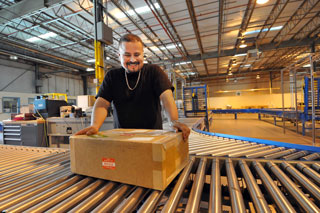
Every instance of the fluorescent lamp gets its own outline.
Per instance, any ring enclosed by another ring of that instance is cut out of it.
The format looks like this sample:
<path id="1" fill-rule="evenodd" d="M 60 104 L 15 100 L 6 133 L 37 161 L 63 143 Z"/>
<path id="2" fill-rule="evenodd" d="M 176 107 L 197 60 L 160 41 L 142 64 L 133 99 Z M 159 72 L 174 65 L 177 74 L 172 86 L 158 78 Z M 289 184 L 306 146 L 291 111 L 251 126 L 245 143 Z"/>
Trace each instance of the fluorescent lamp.
<path id="1" fill-rule="evenodd" d="M 260 79 L 260 75 L 258 74 L 257 73 L 256 79 Z"/>
<path id="2" fill-rule="evenodd" d="M 32 37 L 28 39 L 26 39 L 26 41 L 31 42 L 35 42 L 41 40 L 41 38 L 45 39 L 49 39 L 48 38 L 57 36 L 57 34 L 52 32 L 48 32 L 50 33 L 43 34 L 36 37 Z"/>
<path id="3" fill-rule="evenodd" d="M 176 48 L 176 45 L 172 44 L 170 45 L 165 46 L 167 47 L 160 47 L 161 50 L 169 49 L 173 49 Z M 180 47 L 183 45 L 179 44 L 177 45 Z"/>
<path id="4" fill-rule="evenodd" d="M 89 62 L 95 62 L 95 59 L 90 59 L 85 62 L 91 63 Z"/>
<path id="5" fill-rule="evenodd" d="M 18 58 L 18 57 L 14 55 L 10 55 L 10 59 L 13 60 L 17 60 Z"/>
<path id="6" fill-rule="evenodd" d="M 96 69 L 92 68 L 87 68 L 86 71 L 94 71 Z"/>
<path id="7" fill-rule="evenodd" d="M 151 12 L 150 8 L 148 6 L 145 6 L 141 7 L 135 8 L 136 13 L 140 14 L 149 13 Z M 114 15 L 117 19 L 121 19 L 126 17 L 126 15 L 124 13 L 120 12 L 116 13 Z M 128 10 L 127 13 L 131 16 L 135 15 L 135 12 L 132 10 Z M 158 3 L 155 3 L 155 8 L 159 9 L 160 7 Z M 153 6 L 152 9 L 154 9 Z"/>
<path id="8" fill-rule="evenodd" d="M 243 54 L 239 54 L 233 55 L 236 57 L 246 56 L 248 54 L 246 53 L 241 53 Z"/>
<path id="9" fill-rule="evenodd" d="M 309 64 L 307 64 L 303 66 L 304 68 L 311 67 L 311 65 Z"/>
<path id="10" fill-rule="evenodd" d="M 232 75 L 234 74 L 230 71 L 230 72 L 227 74 L 231 76 Z"/>
<path id="11" fill-rule="evenodd" d="M 270 0 L 257 0 L 257 4 L 264 4 L 268 2 Z"/>
<path id="12" fill-rule="evenodd" d="M 252 65 L 250 64 L 246 64 L 242 67 L 250 67 Z"/>
<path id="13" fill-rule="evenodd" d="M 191 63 L 191 61 L 183 61 L 185 62 L 181 62 L 175 63 L 176 67 L 178 65 L 183 65 Z"/>
<path id="14" fill-rule="evenodd" d="M 259 30 L 256 30 L 252 31 L 248 31 L 243 34 L 246 35 L 258 33 L 261 31 Z M 279 26 L 275 27 L 270 28 L 269 32 L 270 31 L 273 31 L 282 29 L 284 27 L 282 26 Z M 264 28 L 266 29 L 262 29 L 261 32 L 265 32 L 268 31 L 268 28 Z"/>
<path id="15" fill-rule="evenodd" d="M 107 55 L 106 60 L 110 60 L 110 56 L 109 58 Z"/>

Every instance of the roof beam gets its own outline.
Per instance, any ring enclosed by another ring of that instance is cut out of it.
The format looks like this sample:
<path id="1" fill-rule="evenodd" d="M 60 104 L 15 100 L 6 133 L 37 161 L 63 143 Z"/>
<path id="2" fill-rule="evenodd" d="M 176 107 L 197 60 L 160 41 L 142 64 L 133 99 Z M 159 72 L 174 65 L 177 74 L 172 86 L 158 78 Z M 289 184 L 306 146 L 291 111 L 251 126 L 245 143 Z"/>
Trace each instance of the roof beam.
<path id="1" fill-rule="evenodd" d="M 282 42 L 278 47 L 276 43 L 271 43 L 262 45 L 257 48 L 261 51 L 269 51 L 284 48 L 297 47 L 306 46 L 310 46 L 314 41 L 316 44 L 320 44 L 320 40 L 318 39 L 319 40 L 312 38 L 305 38 L 307 39 L 299 40 L 291 40 Z M 218 51 L 214 51 L 212 52 L 208 52 L 201 55 L 202 54 L 191 55 L 187 56 L 187 60 L 188 61 L 195 61 L 213 58 L 218 58 L 219 56 L 219 55 Z M 256 47 L 254 46 L 249 46 L 249 47 L 237 50 L 238 49 L 225 50 L 220 54 L 220 57 L 234 56 L 236 54 L 247 53 L 248 50 L 256 49 Z M 185 59 L 181 57 L 177 57 L 167 62 L 177 63 L 186 60 L 186 59 Z"/>
<path id="2" fill-rule="evenodd" d="M 41 9 L 47 7 L 48 7 L 54 4 L 62 2 L 64 0 L 31 0 L 33 1 L 27 0 L 23 0 L 23 1 L 1 10 L 0 24 L 4 24 L 11 21 L 12 20 Z"/>
<path id="3" fill-rule="evenodd" d="M 188 10 L 190 15 L 190 19 L 191 19 L 195 35 L 196 35 L 197 42 L 200 50 L 200 54 L 203 55 L 204 53 L 203 46 L 201 40 L 201 38 L 198 25 L 197 22 L 196 17 L 192 0 L 186 0 L 187 6 L 188 6 Z M 204 58 L 203 61 L 206 73 L 209 75 L 207 64 Z"/>

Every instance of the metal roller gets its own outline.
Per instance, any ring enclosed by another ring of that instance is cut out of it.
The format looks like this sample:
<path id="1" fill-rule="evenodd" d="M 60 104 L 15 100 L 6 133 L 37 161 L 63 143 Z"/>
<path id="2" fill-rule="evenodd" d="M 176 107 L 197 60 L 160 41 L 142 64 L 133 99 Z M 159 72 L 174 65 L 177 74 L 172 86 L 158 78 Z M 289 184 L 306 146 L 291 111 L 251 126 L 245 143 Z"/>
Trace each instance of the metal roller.
<path id="1" fill-rule="evenodd" d="M 308 191 L 319 201 L 320 201 L 320 188 L 306 177 L 297 170 L 291 165 L 286 162 L 282 162 L 281 164 L 282 168 L 289 172 L 303 187 L 304 188 Z"/>
<path id="2" fill-rule="evenodd" d="M 46 199 L 33 207 L 25 211 L 26 212 L 43 212 L 51 208 L 55 205 L 59 203 L 75 193 L 88 185 L 93 181 L 93 178 L 88 177 L 84 179 L 68 188 L 58 193 L 51 197 L 46 197 Z"/>
<path id="3" fill-rule="evenodd" d="M 117 204 L 119 204 L 131 187 L 128 185 L 121 185 L 117 190 L 104 201 L 91 212 L 95 213 L 110 212 L 115 208 Z"/>
<path id="4" fill-rule="evenodd" d="M 131 212 L 135 209 L 134 208 L 138 203 L 145 196 L 143 196 L 147 190 L 141 187 L 137 187 L 134 191 L 127 199 L 123 200 L 113 212 L 117 213 L 126 212 Z"/>
<path id="5" fill-rule="evenodd" d="M 292 205 L 291 204 L 287 199 L 286 197 L 276 185 L 271 178 L 268 173 L 259 162 L 253 161 L 252 164 L 255 169 L 256 170 L 264 185 L 276 204 L 278 208 L 279 208 L 281 212 L 287 212 L 294 213 L 296 212 Z"/>
<path id="6" fill-rule="evenodd" d="M 309 161 L 318 159 L 319 157 L 320 159 L 320 154 L 318 153 L 314 153 L 309 155 L 308 155 L 301 158 L 301 160 L 305 160 Z"/>
<path id="7" fill-rule="evenodd" d="M 302 157 L 308 154 L 310 152 L 305 151 L 301 151 L 299 152 L 293 153 L 289 155 L 282 157 L 282 159 L 287 160 L 294 160 Z"/>
<path id="8" fill-rule="evenodd" d="M 288 176 L 286 176 L 284 172 L 275 164 L 272 162 L 266 162 L 267 165 L 273 173 L 280 181 L 283 185 L 288 191 L 295 199 L 305 211 L 310 212 L 320 212 L 320 209 L 307 197 L 305 195 L 291 180 Z"/>
<path id="9" fill-rule="evenodd" d="M 253 158 L 262 157 L 266 155 L 275 153 L 281 151 L 285 149 L 284 147 L 279 147 L 277 148 L 270 149 L 268 150 L 260 151 L 255 153 L 249 154 L 246 155 L 247 158 Z"/>
<path id="10" fill-rule="evenodd" d="M 195 179 L 191 190 L 185 212 L 198 212 L 199 210 L 199 206 L 201 198 L 203 188 L 205 177 L 205 171 L 207 159 L 205 158 L 201 158 L 200 161 L 197 171 Z"/>
<path id="11" fill-rule="evenodd" d="M 89 195 L 94 192 L 94 191 L 105 183 L 105 181 L 103 180 L 97 180 L 92 183 L 84 188 L 80 191 L 74 194 L 68 198 L 57 205 L 56 205 L 48 210 L 50 212 L 55 213 L 66 212 L 83 200 Z"/>
<path id="12" fill-rule="evenodd" d="M 320 164 L 318 163 L 314 163 L 314 165 L 313 163 L 311 167 L 316 170 L 316 171 L 320 173 Z"/>
<path id="13" fill-rule="evenodd" d="M 149 213 L 154 212 L 155 207 L 156 209 L 156 204 L 157 204 L 162 195 L 162 192 L 157 190 L 153 190 L 151 194 L 148 197 L 148 198 L 137 212 L 140 213 Z"/>
<path id="14" fill-rule="evenodd" d="M 268 149 L 271 149 L 275 146 L 261 146 L 263 147 L 252 148 L 254 149 L 249 149 L 242 151 L 236 152 L 232 154 L 229 155 L 229 157 L 238 157 L 247 156 L 245 155 L 261 151 Z"/>
<path id="15" fill-rule="evenodd" d="M 297 166 L 298 169 L 309 176 L 310 177 L 316 182 L 320 185 L 320 174 L 315 171 L 306 165 L 302 163 L 298 163 Z"/>
<path id="16" fill-rule="evenodd" d="M 162 210 L 162 213 L 169 212 L 173 212 L 176 210 L 177 206 L 182 194 L 185 187 L 188 181 L 193 164 L 195 160 L 195 158 L 191 158 L 191 160 L 183 171 L 178 180 L 169 198 Z"/>
<path id="17" fill-rule="evenodd" d="M 222 212 L 221 205 L 221 181 L 220 170 L 219 159 L 214 159 L 212 160 L 211 175 L 210 195 L 209 202 L 209 213 L 218 213 Z"/>
<path id="18" fill-rule="evenodd" d="M 275 159 L 279 158 L 283 156 L 285 156 L 289 154 L 293 153 L 297 150 L 295 149 L 290 149 L 282 151 L 267 155 L 264 156 L 265 159 Z"/>
<path id="19" fill-rule="evenodd" d="M 232 209 L 233 212 L 245 212 L 246 210 L 242 195 L 241 190 L 237 181 L 237 178 L 235 170 L 231 159 L 226 159 L 225 161 L 226 165 L 226 169 L 228 182 L 228 186 L 231 199 Z"/>
<path id="20" fill-rule="evenodd" d="M 102 186 L 98 191 L 93 194 L 89 196 L 82 202 L 69 211 L 70 213 L 83 212 L 87 212 L 91 211 L 93 207 L 101 201 L 117 184 L 113 182 L 109 182 Z"/>
<path id="21" fill-rule="evenodd" d="M 37 195 L 29 198 L 23 201 L 22 202 L 10 207 L 11 208 L 6 209 L 6 212 L 20 212 L 24 211 L 49 198 L 53 196 L 63 190 L 82 180 L 82 176 L 75 176 L 53 187 L 49 190 L 44 191 Z"/>
<path id="22" fill-rule="evenodd" d="M 245 179 L 246 183 L 248 187 L 249 192 L 254 204 L 256 211 L 260 213 L 269 212 L 271 212 L 270 208 L 269 208 L 267 203 L 259 187 L 248 166 L 245 161 L 241 160 L 240 159 L 239 163 L 242 173 Z"/>

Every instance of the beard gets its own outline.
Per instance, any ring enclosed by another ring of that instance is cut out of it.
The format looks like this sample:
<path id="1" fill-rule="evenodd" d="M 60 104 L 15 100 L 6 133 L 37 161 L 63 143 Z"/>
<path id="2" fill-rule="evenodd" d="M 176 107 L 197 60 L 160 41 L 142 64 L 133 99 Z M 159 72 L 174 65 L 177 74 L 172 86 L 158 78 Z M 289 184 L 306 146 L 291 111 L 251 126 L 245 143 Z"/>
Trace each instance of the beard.
<path id="1" fill-rule="evenodd" d="M 138 66 L 140 65 L 140 62 L 127 62 L 126 65 L 126 70 L 129 72 L 137 72 L 139 68 Z M 131 68 L 129 67 L 132 65 L 136 65 Z"/>

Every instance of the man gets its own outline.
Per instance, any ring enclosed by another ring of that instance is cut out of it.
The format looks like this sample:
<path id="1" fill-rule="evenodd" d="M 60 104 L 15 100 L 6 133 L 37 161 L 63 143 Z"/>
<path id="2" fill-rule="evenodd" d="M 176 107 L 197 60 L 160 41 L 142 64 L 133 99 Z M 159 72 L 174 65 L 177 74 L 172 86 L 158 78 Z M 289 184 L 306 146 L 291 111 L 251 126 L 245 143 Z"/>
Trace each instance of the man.
<path id="1" fill-rule="evenodd" d="M 142 41 L 138 36 L 131 34 L 126 34 L 119 40 L 119 58 L 121 62 L 122 68 L 110 70 L 105 77 L 97 95 L 97 99 L 94 105 L 92 115 L 91 126 L 77 132 L 76 135 L 85 134 L 89 135 L 97 133 L 104 121 L 107 115 L 107 109 L 112 102 L 114 106 L 114 128 L 121 128 L 154 129 L 162 129 L 161 107 L 160 102 L 161 101 L 171 121 L 174 128 L 182 132 L 184 140 L 187 140 L 190 133 L 190 129 L 185 124 L 178 122 L 178 112 L 174 101 L 172 92 L 173 88 L 166 74 L 162 71 L 160 67 L 156 65 L 144 64 L 144 54 Z"/>

